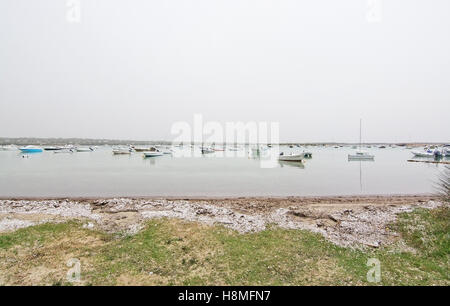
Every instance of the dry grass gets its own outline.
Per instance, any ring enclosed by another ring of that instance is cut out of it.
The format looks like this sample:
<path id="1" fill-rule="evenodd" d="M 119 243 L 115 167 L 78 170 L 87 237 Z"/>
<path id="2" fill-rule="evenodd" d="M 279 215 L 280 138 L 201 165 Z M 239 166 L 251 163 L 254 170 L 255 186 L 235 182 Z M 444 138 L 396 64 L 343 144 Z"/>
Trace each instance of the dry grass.
<path id="1" fill-rule="evenodd" d="M 77 258 L 81 261 L 82 285 L 371 285 L 366 281 L 367 258 L 376 257 L 381 261 L 382 284 L 437 285 L 449 285 L 449 208 L 441 208 L 432 211 L 422 210 L 402 215 L 395 227 L 402 235 L 404 244 L 415 252 L 406 252 L 402 249 L 393 247 L 376 250 L 354 250 L 337 247 L 319 235 L 299 230 L 287 230 L 273 227 L 259 233 L 241 234 L 226 228 L 176 220 L 163 219 L 150 221 L 143 230 L 133 236 L 110 235 L 82 228 L 81 223 L 44 224 L 0 235 L 0 284 L 23 285 L 71 285 L 66 281 L 67 259 Z"/>

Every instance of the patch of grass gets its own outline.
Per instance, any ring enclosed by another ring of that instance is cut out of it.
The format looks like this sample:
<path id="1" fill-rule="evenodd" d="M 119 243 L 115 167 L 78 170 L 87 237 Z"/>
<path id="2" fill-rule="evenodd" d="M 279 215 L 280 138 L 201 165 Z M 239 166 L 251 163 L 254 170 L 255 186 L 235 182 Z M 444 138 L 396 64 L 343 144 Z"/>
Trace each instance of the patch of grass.
<path id="1" fill-rule="evenodd" d="M 43 224 L 22 229 L 9 233 L 0 234 L 0 284 L 23 285 L 72 285 L 66 281 L 66 274 L 69 268 L 65 265 L 70 258 L 78 258 L 84 262 L 84 270 L 89 270 L 91 268 L 89 262 L 90 258 L 95 255 L 96 250 L 103 242 L 104 234 L 82 228 L 80 223 L 73 221 L 55 224 Z"/>
<path id="2" fill-rule="evenodd" d="M 32 245 L 45 243 L 46 241 L 53 240 L 61 234 L 64 233 L 76 223 L 72 221 L 65 223 L 53 224 L 47 223 L 30 227 L 19 229 L 14 232 L 0 235 L 0 249 L 8 249 L 14 246 L 21 245 L 25 245 L 32 246 Z"/>
<path id="3" fill-rule="evenodd" d="M 395 256 L 400 259 L 392 258 L 388 265 L 403 266 L 402 275 L 396 275 L 406 283 L 410 283 L 412 279 L 414 284 L 422 285 L 437 282 L 441 284 L 450 284 L 450 209 L 448 206 L 432 210 L 424 209 L 418 209 L 413 212 L 399 215 L 398 220 L 392 227 L 401 234 L 403 239 L 409 247 L 413 248 L 414 253 L 408 252 L 403 252 Z"/>
<path id="4" fill-rule="evenodd" d="M 433 210 L 422 210 L 400 215 L 397 223 L 393 226 L 402 236 L 404 243 L 380 249 L 355 250 L 339 247 L 327 241 L 319 234 L 298 230 L 289 230 L 272 227 L 258 233 L 241 234 L 220 226 L 209 226 L 177 220 L 162 219 L 150 221 L 142 231 L 133 236 L 119 236 L 107 235 L 84 229 L 77 223 L 39 225 L 0 236 L 0 260 L 8 258 L 0 267 L 0 275 L 4 275 L 3 284 L 42 283 L 66 286 L 65 274 L 69 268 L 65 264 L 69 257 L 80 258 L 82 265 L 82 285 L 134 285 L 138 284 L 149 285 L 373 285 L 365 279 L 369 268 L 366 264 L 369 258 L 380 259 L 382 279 L 380 285 L 449 285 L 449 208 L 441 208 Z M 38 268 L 45 268 L 51 272 L 42 273 Z M 33 257 L 36 252 L 42 256 Z"/>

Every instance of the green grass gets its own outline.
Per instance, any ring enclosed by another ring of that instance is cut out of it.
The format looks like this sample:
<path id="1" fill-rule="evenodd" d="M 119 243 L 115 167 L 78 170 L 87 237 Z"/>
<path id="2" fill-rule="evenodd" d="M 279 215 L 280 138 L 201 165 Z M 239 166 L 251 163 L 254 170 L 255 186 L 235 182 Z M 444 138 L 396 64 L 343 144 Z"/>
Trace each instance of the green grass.
<path id="1" fill-rule="evenodd" d="M 337 246 L 327 241 L 321 235 L 299 230 L 288 230 L 272 227 L 258 233 L 241 234 L 223 227 L 163 219 L 150 221 L 144 230 L 133 236 L 119 237 L 82 229 L 79 223 L 48 224 L 36 226 L 6 234 L 0 235 L 0 257 L 12 256 L 15 260 L 0 266 L 0 272 L 7 276 L 2 282 L 16 284 L 31 284 L 23 279 L 23 269 L 32 271 L 38 265 L 51 266 L 53 272 L 33 281 L 42 284 L 67 284 L 64 277 L 67 269 L 64 262 L 68 256 L 81 258 L 83 285 L 145 284 L 152 285 L 364 285 L 450 285 L 449 268 L 450 241 L 449 236 L 450 213 L 448 208 L 440 208 L 432 211 L 423 209 L 400 215 L 397 222 L 391 226 L 401 234 L 402 240 L 391 246 L 379 249 L 354 250 Z M 381 263 L 381 282 L 377 284 L 367 282 L 366 275 L 369 269 L 366 265 L 368 258 L 378 258 Z M 46 260 L 35 260 L 29 253 L 38 250 L 44 251 L 51 248 L 55 252 Z M 76 241 L 75 246 L 57 243 L 63 236 L 69 241 Z"/>
<path id="2" fill-rule="evenodd" d="M 48 223 L 20 229 L 14 232 L 7 234 L 0 235 L 0 248 L 5 250 L 18 245 L 24 246 L 29 246 L 42 244 L 47 241 L 55 239 L 59 234 L 64 233 L 70 230 L 76 223 L 74 222 L 69 222 L 65 223 L 53 224 Z"/>

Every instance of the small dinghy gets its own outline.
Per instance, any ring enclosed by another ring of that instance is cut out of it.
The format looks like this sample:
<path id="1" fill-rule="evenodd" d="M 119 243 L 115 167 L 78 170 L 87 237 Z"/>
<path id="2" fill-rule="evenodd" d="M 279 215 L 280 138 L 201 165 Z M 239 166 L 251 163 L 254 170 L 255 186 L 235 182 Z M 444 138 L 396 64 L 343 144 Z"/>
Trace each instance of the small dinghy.
<path id="1" fill-rule="evenodd" d="M 209 147 L 201 147 L 200 150 L 201 148 L 201 153 L 204 154 L 214 153 L 216 151 L 213 148 Z"/>
<path id="2" fill-rule="evenodd" d="M 77 150 L 75 151 L 80 152 L 92 152 L 93 150 L 93 148 L 89 147 L 80 147 L 75 149 Z"/>
<path id="3" fill-rule="evenodd" d="M 43 152 L 43 149 L 35 146 L 30 146 L 32 145 L 24 147 L 19 148 L 19 150 L 23 153 L 36 153 Z"/>
<path id="4" fill-rule="evenodd" d="M 155 157 L 164 155 L 164 153 L 157 151 L 153 151 L 151 152 L 146 152 L 142 153 L 145 155 L 143 156 L 147 158 L 150 157 Z"/>
<path id="5" fill-rule="evenodd" d="M 356 153 L 354 154 L 349 154 L 348 157 L 349 160 L 374 160 L 374 155 L 372 155 L 364 151 L 356 151 Z"/>
<path id="6" fill-rule="evenodd" d="M 149 151 L 143 152 L 144 157 L 155 157 L 164 155 L 164 152 L 163 152 L 158 149 L 154 147 L 151 147 Z"/>
<path id="7" fill-rule="evenodd" d="M 56 150 L 53 152 L 54 154 L 69 153 L 74 153 L 75 151 L 75 149 L 71 148 L 61 148 L 60 150 Z"/>
<path id="8" fill-rule="evenodd" d="M 62 147 L 52 146 L 51 146 L 44 147 L 44 150 L 47 151 L 57 151 L 63 149 Z"/>
<path id="9" fill-rule="evenodd" d="M 291 153 L 289 154 L 284 154 L 284 152 L 281 152 L 278 158 L 279 161 L 288 161 L 299 162 L 303 161 L 305 157 L 304 153 L 298 154 Z"/>
<path id="10" fill-rule="evenodd" d="M 164 153 L 158 150 L 154 151 L 150 151 L 146 152 L 143 153 L 145 158 L 152 157 L 163 156 L 164 154 Z"/>
<path id="11" fill-rule="evenodd" d="M 129 148 L 124 148 L 116 147 L 118 148 L 113 148 L 113 155 L 122 155 L 131 154 L 131 153 L 133 149 L 131 147 Z"/>

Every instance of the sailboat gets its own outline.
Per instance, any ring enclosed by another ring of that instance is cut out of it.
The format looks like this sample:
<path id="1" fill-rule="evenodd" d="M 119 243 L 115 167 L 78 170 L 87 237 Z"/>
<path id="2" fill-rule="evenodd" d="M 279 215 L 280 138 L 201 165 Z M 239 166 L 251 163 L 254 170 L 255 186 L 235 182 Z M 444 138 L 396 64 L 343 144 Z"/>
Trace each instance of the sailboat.
<path id="1" fill-rule="evenodd" d="M 348 154 L 348 159 L 351 160 L 374 160 L 374 155 L 372 155 L 366 152 L 361 150 L 361 146 L 362 142 L 361 137 L 361 118 L 360 121 L 360 138 L 359 149 L 354 153 L 356 154 Z"/>

